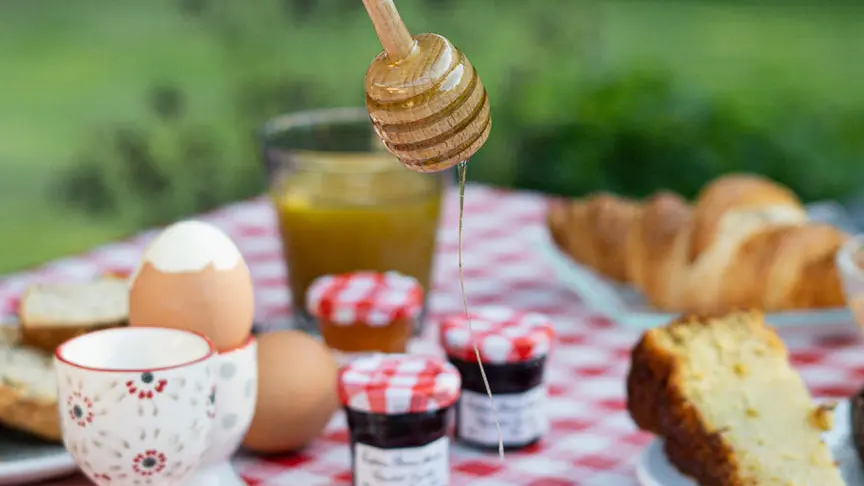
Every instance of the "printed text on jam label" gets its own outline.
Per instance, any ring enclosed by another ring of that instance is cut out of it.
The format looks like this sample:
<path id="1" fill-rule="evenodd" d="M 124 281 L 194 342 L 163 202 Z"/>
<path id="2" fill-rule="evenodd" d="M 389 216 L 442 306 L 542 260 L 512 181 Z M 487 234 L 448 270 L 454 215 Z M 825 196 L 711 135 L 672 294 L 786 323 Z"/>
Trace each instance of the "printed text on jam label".
<path id="1" fill-rule="evenodd" d="M 528 443 L 544 435 L 548 429 L 548 420 L 546 412 L 546 390 L 544 386 L 538 386 L 526 392 L 517 394 L 494 395 L 494 402 L 501 429 L 504 443 L 516 445 Z M 480 444 L 493 446 L 498 444 L 498 433 L 487 395 L 463 390 L 459 404 L 459 435 L 463 438 Z"/>
<path id="2" fill-rule="evenodd" d="M 382 449 L 359 443 L 355 444 L 355 485 L 360 486 L 394 486 L 398 485 L 427 486 L 447 486 L 449 482 L 449 441 L 448 437 L 443 437 L 424 446 L 415 448 Z"/>

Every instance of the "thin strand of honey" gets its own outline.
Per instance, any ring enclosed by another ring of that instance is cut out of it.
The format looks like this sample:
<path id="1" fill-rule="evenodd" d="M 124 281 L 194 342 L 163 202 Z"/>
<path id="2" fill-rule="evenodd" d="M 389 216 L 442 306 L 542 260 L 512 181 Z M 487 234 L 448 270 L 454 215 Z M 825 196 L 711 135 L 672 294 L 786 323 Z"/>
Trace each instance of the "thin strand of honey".
<path id="1" fill-rule="evenodd" d="M 463 245 L 463 229 L 464 197 L 467 172 L 467 160 L 458 164 L 459 182 L 459 205 L 458 238 L 457 245 L 459 276 L 464 310 L 467 319 L 470 337 L 481 375 L 489 400 L 493 418 L 496 426 L 498 437 L 498 450 L 500 458 L 503 462 L 504 456 L 503 436 L 497 412 L 489 383 L 482 362 L 477 344 L 473 337 L 472 319 L 469 310 L 467 295 L 465 290 L 462 247 Z"/>

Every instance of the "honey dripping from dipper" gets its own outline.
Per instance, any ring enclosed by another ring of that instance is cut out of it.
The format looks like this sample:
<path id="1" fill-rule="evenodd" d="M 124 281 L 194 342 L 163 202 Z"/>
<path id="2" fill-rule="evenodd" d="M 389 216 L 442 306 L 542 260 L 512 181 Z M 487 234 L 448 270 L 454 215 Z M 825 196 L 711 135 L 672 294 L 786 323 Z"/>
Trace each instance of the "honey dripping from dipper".
<path id="1" fill-rule="evenodd" d="M 459 205 L 457 247 L 460 287 L 463 303 L 463 309 L 468 321 L 469 331 L 473 333 L 464 278 L 463 251 L 463 239 L 464 196 L 467 174 L 467 161 L 458 163 Z M 504 451 L 503 435 L 494 402 L 490 385 L 484 369 L 478 347 L 475 340 L 473 343 L 473 349 L 482 378 L 485 389 L 490 402 L 490 406 L 497 431 L 498 437 L 498 449 L 500 457 L 503 461 Z"/>
<path id="2" fill-rule="evenodd" d="M 392 0 L 362 0 L 384 49 L 370 64 L 365 78 L 366 106 L 375 130 L 385 147 L 408 168 L 418 172 L 433 173 L 457 167 L 459 182 L 458 265 L 464 312 L 467 316 L 469 331 L 473 333 L 464 282 L 463 257 L 463 231 L 464 197 L 468 160 L 484 145 L 491 129 L 490 107 L 487 93 L 476 71 L 465 55 L 447 39 L 437 34 L 422 34 L 412 37 L 400 17 Z M 473 346 L 490 404 L 497 431 L 499 456 L 503 459 L 504 451 L 503 438 L 491 391 L 475 341 Z"/>

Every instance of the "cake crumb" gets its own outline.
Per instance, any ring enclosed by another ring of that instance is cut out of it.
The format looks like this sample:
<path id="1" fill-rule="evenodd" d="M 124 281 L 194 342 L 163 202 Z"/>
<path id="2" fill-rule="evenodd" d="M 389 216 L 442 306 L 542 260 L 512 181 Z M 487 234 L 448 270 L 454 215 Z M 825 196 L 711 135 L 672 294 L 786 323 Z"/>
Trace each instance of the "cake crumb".
<path id="1" fill-rule="evenodd" d="M 808 418 L 811 425 L 815 428 L 822 431 L 828 431 L 832 427 L 834 404 L 823 404 L 816 407 L 811 413 Z"/>
<path id="2" fill-rule="evenodd" d="M 733 368 L 735 372 L 739 377 L 744 377 L 748 375 L 748 371 L 746 366 L 740 363 L 736 363 Z"/>

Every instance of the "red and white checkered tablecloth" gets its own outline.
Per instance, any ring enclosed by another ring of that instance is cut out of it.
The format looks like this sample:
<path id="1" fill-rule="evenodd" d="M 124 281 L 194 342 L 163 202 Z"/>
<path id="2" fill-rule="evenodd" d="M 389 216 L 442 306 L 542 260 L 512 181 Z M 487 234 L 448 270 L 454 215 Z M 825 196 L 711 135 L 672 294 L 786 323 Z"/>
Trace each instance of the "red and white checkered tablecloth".
<path id="1" fill-rule="evenodd" d="M 464 257 L 466 284 L 470 305 L 498 304 L 545 313 L 554 319 L 560 341 L 548 364 L 550 432 L 546 439 L 526 452 L 509 454 L 502 464 L 495 454 L 476 452 L 455 444 L 452 449 L 452 484 L 478 486 L 509 485 L 532 486 L 580 485 L 587 486 L 636 486 L 633 468 L 640 451 L 651 439 L 635 429 L 624 409 L 624 378 L 627 371 L 629 350 L 640 334 L 583 311 L 579 297 L 558 282 L 548 264 L 533 251 L 544 230 L 545 199 L 541 196 L 471 185 L 466 192 Z M 257 319 L 272 326 L 285 325 L 290 309 L 274 214 L 265 198 L 236 204 L 202 217 L 218 225 L 233 238 L 245 256 L 256 282 Z M 841 397 L 850 395 L 864 380 L 864 353 L 856 327 L 849 325 L 844 328 L 786 331 L 782 333 L 802 374 L 816 396 Z M 350 485 L 349 454 L 344 418 L 340 411 L 323 435 L 300 454 L 266 458 L 242 455 L 235 460 L 238 469 L 251 485 L 278 486 Z M 107 245 L 81 256 L 56 261 L 40 269 L 0 279 L 0 303 L 12 301 L 31 279 L 82 279 L 113 271 L 127 272 L 134 268 L 146 242 L 156 233 L 151 231 L 126 241 Z M 452 193 L 447 199 L 436 262 L 435 287 L 431 296 L 432 326 L 441 314 L 459 312 L 461 303 L 458 283 L 456 222 L 458 198 Z M 52 483 L 57 486 L 85 484 L 81 478 Z"/>

